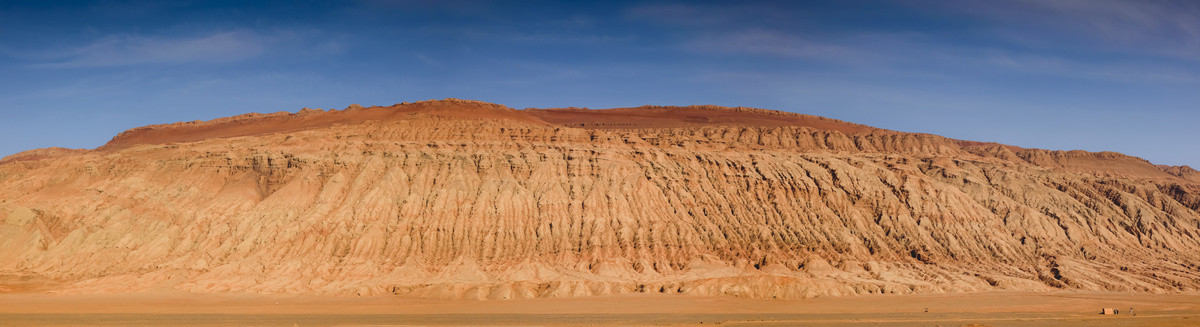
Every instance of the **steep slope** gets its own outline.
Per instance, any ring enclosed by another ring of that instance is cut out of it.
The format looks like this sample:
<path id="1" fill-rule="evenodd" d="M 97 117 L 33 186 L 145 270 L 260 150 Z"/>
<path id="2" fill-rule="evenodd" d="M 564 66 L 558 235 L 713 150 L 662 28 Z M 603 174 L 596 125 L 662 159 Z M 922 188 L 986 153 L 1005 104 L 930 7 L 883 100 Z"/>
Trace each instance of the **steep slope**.
<path id="1" fill-rule="evenodd" d="M 1183 171 L 1118 154 L 1037 150 L 883 130 L 823 118 L 753 109 L 710 107 L 647 107 L 591 111 L 579 109 L 514 109 L 474 101 L 442 100 L 383 107 L 241 116 L 212 121 L 153 126 L 131 130 L 93 151 L 47 151 L 7 158 L 0 166 L 0 291 L 115 292 L 159 290 L 316 294 L 397 294 L 444 298 L 490 299 L 577 296 L 639 292 L 786 298 L 849 294 L 1072 289 L 1157 292 L 1194 291 L 1200 287 L 1200 186 Z"/>

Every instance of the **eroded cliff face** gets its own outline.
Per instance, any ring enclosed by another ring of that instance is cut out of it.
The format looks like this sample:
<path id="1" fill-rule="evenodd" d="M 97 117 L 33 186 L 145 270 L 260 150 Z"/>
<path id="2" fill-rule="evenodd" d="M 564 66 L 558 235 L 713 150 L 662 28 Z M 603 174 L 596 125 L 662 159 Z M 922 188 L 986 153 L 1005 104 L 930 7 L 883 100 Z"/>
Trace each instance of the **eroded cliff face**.
<path id="1" fill-rule="evenodd" d="M 643 107 L 611 111 L 559 110 L 515 110 L 473 101 L 445 100 L 383 107 L 248 116 L 134 129 L 93 151 L 46 150 L 9 157 L 0 166 L 0 291 L 105 292 L 156 291 L 401 295 L 443 298 L 494 299 L 648 293 L 790 298 L 849 294 L 1074 289 L 1159 292 L 1200 290 L 1200 188 L 1185 167 L 1157 167 L 1143 160 L 1114 153 L 1058 152 L 953 140 L 932 135 L 901 133 L 815 117 L 749 109 L 709 107 Z"/>

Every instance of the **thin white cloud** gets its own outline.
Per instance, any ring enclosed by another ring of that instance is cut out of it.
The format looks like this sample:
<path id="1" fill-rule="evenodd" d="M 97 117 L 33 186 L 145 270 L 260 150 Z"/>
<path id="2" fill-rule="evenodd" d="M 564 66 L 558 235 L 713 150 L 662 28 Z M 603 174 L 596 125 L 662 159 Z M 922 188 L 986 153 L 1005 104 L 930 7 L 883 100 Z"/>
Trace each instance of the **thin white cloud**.
<path id="1" fill-rule="evenodd" d="M 1057 57 L 1033 54 L 1009 53 L 994 52 L 986 55 L 959 57 L 964 61 L 970 61 L 982 65 L 989 65 L 996 68 L 1032 75 L 1050 75 L 1090 80 L 1096 80 L 1119 83 L 1195 83 L 1200 82 L 1200 78 L 1196 71 L 1175 66 L 1143 62 L 1084 62 Z"/>
<path id="2" fill-rule="evenodd" d="M 677 4 L 646 4 L 631 7 L 626 10 L 626 16 L 633 18 L 671 24 L 710 24 L 724 22 L 726 19 L 725 15 L 714 15 L 711 11 L 697 5 Z"/>
<path id="3" fill-rule="evenodd" d="M 771 24 L 795 19 L 790 10 L 775 8 L 779 5 L 765 5 L 761 3 L 744 3 L 732 1 L 706 4 L 684 3 L 654 3 L 642 4 L 629 7 L 624 12 L 625 17 L 645 21 L 678 26 L 715 26 Z"/>
<path id="4" fill-rule="evenodd" d="M 841 46 L 810 41 L 795 35 L 766 29 L 749 29 L 733 32 L 723 32 L 715 34 L 701 36 L 687 42 L 684 46 L 689 49 L 707 52 L 737 54 L 763 55 L 784 57 L 823 58 L 829 59 L 842 58 L 849 54 L 851 50 Z"/>
<path id="5" fill-rule="evenodd" d="M 1011 40 L 1038 47 L 1056 47 L 1064 45 L 1082 45 L 1100 50 L 1159 55 L 1196 60 L 1200 59 L 1200 2 L 1188 1 L 1071 0 L 1040 1 L 1035 0 L 997 1 L 977 0 L 952 3 L 949 8 L 958 12 L 987 19 L 993 23 L 994 32 Z"/>
<path id="6" fill-rule="evenodd" d="M 874 75 L 895 74 L 909 76 L 923 75 L 927 77 L 939 76 L 949 79 L 975 78 L 976 74 L 1018 74 L 1030 76 L 1050 76 L 1073 79 L 1127 84 L 1150 83 L 1184 84 L 1200 82 L 1200 70 L 1176 60 L 1162 60 L 1161 56 L 1135 56 L 1107 53 L 1097 53 L 1095 57 L 1076 57 L 1056 54 L 1051 51 L 1039 52 L 1021 48 L 986 45 L 954 44 L 942 41 L 936 36 L 907 33 L 879 33 L 866 36 L 859 36 L 840 45 L 848 53 L 860 55 L 844 59 L 862 68 L 869 68 Z"/>
<path id="7" fill-rule="evenodd" d="M 153 64 L 220 63 L 238 61 L 253 58 L 264 53 L 272 37 L 248 31 L 239 30 L 189 37 L 152 37 L 130 34 L 116 34 L 105 36 L 87 44 L 59 51 L 54 54 L 41 56 L 46 61 L 36 66 L 50 68 L 108 67 Z"/>
<path id="8" fill-rule="evenodd" d="M 425 64 L 429 66 L 438 67 L 442 67 L 443 65 L 441 61 L 430 57 L 423 54 L 417 53 L 419 54 L 415 54 L 415 58 Z"/>
<path id="9" fill-rule="evenodd" d="M 531 32 L 527 33 L 517 32 L 506 34 L 497 34 L 496 38 L 502 38 L 517 42 L 542 43 L 560 43 L 581 44 L 605 44 L 630 41 L 636 39 L 631 36 L 615 36 L 599 34 L 579 33 L 568 33 L 556 32 L 552 33 L 538 32 Z"/>
<path id="10" fill-rule="evenodd" d="M 686 54 L 719 54 L 833 62 L 870 71 L 875 75 L 941 74 L 950 79 L 964 78 L 959 72 L 1047 75 L 1083 80 L 1123 83 L 1200 83 L 1200 71 L 1186 63 L 1200 57 L 1200 2 L 1096 0 L 1012 0 L 1008 1 L 970 0 L 949 3 L 914 0 L 913 5 L 927 12 L 951 17 L 974 16 L 980 24 L 954 30 L 864 30 L 849 34 L 831 35 L 828 30 L 814 29 L 811 25 L 795 24 L 795 17 L 783 19 L 776 16 L 788 10 L 729 2 L 713 4 L 661 3 L 632 6 L 624 12 L 625 17 L 667 27 L 670 32 L 666 45 Z M 966 37 L 986 42 L 961 42 Z M 1090 55 L 1072 55 L 1084 51 Z"/>
<path id="11" fill-rule="evenodd" d="M 810 34 L 797 30 L 794 9 L 778 4 L 767 5 L 732 2 L 711 4 L 671 3 L 659 3 L 636 5 L 626 9 L 623 15 L 629 19 L 666 27 L 666 31 L 673 31 L 676 38 L 671 46 L 688 53 L 747 55 L 839 61 L 864 59 L 859 57 L 865 54 L 840 44 L 814 40 Z"/>

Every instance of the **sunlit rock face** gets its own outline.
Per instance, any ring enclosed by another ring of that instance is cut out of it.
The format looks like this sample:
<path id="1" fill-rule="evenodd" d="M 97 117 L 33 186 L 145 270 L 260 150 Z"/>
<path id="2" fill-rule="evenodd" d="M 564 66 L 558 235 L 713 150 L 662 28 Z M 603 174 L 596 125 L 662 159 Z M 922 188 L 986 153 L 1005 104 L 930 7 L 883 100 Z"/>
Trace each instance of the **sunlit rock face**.
<path id="1" fill-rule="evenodd" d="M 832 295 L 1066 289 L 1159 292 L 1200 290 L 1200 174 L 1188 167 L 1164 167 L 1121 154 L 1037 150 L 885 130 L 823 118 L 757 109 L 704 106 L 608 109 L 513 109 L 489 103 L 451 99 L 375 107 L 243 115 L 211 121 L 149 126 L 126 131 L 96 150 L 40 149 L 0 160 L 0 292 L 95 293 L 157 291 L 364 295 L 392 294 L 451 299 L 499 299 L 641 293 L 787 298 Z"/>

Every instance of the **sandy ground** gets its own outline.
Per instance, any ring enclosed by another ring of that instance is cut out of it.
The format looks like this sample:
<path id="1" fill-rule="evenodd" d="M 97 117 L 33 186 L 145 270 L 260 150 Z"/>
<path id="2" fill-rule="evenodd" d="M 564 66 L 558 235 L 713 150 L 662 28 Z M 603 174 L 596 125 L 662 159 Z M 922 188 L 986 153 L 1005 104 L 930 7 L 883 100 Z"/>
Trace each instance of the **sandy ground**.
<path id="1" fill-rule="evenodd" d="M 395 325 L 636 325 L 825 326 L 1030 326 L 1053 325 L 1080 326 L 1200 326 L 1200 294 L 1171 295 L 1098 293 L 976 293 L 972 294 L 838 297 L 801 300 L 763 300 L 676 296 L 637 296 L 496 301 L 446 301 L 392 297 L 317 297 L 295 296 L 159 294 L 78 295 L 22 294 L 0 295 L 0 326 L 87 326 L 91 325 L 128 326 L 181 325 L 223 326 L 370 326 Z M 1098 315 L 1102 307 L 1120 308 L 1122 314 L 1114 316 Z M 1134 308 L 1136 315 L 1127 314 L 1128 308 Z"/>

